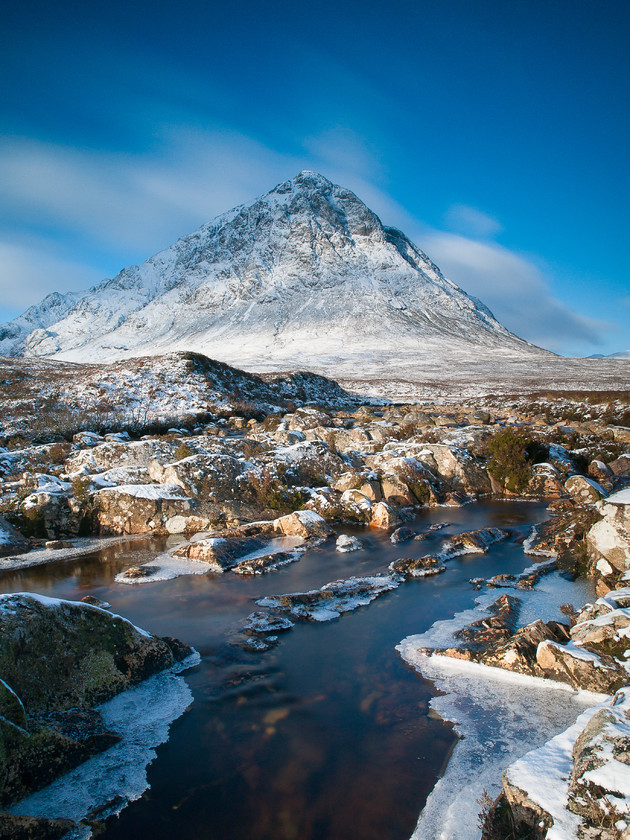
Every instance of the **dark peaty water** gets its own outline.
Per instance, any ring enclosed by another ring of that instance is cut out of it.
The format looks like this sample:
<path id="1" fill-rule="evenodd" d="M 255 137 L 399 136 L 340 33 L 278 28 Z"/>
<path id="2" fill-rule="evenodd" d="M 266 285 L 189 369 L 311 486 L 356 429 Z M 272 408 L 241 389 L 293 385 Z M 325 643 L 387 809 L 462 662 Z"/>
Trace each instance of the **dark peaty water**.
<path id="1" fill-rule="evenodd" d="M 185 675 L 195 698 L 192 708 L 172 726 L 170 741 L 158 749 L 158 758 L 149 769 L 150 789 L 109 824 L 101 840 L 349 840 L 407 840 L 429 793 L 440 775 L 454 742 L 451 727 L 428 712 L 433 686 L 404 665 L 393 647 L 407 635 L 425 631 L 433 622 L 472 606 L 476 594 L 468 579 L 521 570 L 531 562 L 524 556 L 518 537 L 528 533 L 530 524 L 545 518 L 544 504 L 507 502 L 425 511 L 410 526 L 419 530 L 437 521 L 454 523 L 425 541 L 393 546 L 387 534 L 345 527 L 339 531 L 358 535 L 366 550 L 344 554 L 334 551 L 334 540 L 292 564 L 265 576 L 205 575 L 135 586 L 113 584 L 114 574 L 145 559 L 165 543 L 143 539 L 133 546 L 104 551 L 92 558 L 1 576 L 0 591 L 29 591 L 76 600 L 89 593 L 111 603 L 114 611 L 158 635 L 174 635 L 191 644 L 202 654 L 202 664 Z M 444 575 L 407 582 L 365 607 L 327 623 L 298 623 L 271 652 L 246 652 L 235 643 L 244 618 L 256 608 L 254 601 L 264 595 L 317 588 L 332 580 L 384 570 L 394 558 L 432 553 L 447 534 L 478 527 L 512 527 L 516 537 L 491 547 L 486 556 L 471 555 L 449 561 Z"/>

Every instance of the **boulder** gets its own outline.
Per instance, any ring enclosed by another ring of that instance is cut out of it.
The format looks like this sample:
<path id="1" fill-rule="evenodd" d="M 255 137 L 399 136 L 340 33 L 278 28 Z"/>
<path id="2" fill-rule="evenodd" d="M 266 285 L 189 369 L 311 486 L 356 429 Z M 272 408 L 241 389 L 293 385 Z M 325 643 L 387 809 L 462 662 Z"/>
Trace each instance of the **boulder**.
<path id="1" fill-rule="evenodd" d="M 559 499 L 567 495 L 561 479 L 560 474 L 554 465 L 547 463 L 535 464 L 532 469 L 532 476 L 528 484 L 526 495 L 549 499 Z M 497 490 L 497 484 L 493 479 L 493 493 Z M 501 487 L 501 493 L 506 491 Z"/>
<path id="2" fill-rule="evenodd" d="M 437 557 L 429 556 L 418 558 L 399 558 L 388 565 L 389 570 L 397 574 L 402 574 L 409 578 L 430 576 L 442 573 L 446 570 L 446 565 Z"/>
<path id="3" fill-rule="evenodd" d="M 189 655 L 192 649 L 175 640 L 161 639 L 140 630 L 124 619 L 86 603 L 63 601 L 29 593 L 0 595 L 0 634 L 3 640 L 0 650 L 0 687 L 0 775 L 4 783 L 0 796 L 0 806 L 8 804 L 49 783 L 52 779 L 118 740 L 116 734 L 106 730 L 98 713 L 92 708 Z"/>
<path id="4" fill-rule="evenodd" d="M 209 564 L 215 571 L 222 572 L 232 567 L 242 558 L 265 547 L 269 541 L 265 537 L 257 535 L 238 537 L 211 537 L 191 542 L 174 550 L 173 555 L 203 561 Z"/>
<path id="5" fill-rule="evenodd" d="M 335 453 L 331 451 L 328 445 L 320 441 L 304 441 L 284 448 L 278 449 L 274 455 L 274 460 L 292 473 L 296 481 L 304 485 L 311 486 L 318 480 L 320 484 L 327 475 L 334 479 L 343 475 L 348 471 L 348 464 Z"/>
<path id="6" fill-rule="evenodd" d="M 357 485 L 360 483 L 360 478 L 356 473 L 347 471 L 331 482 L 331 488 L 338 492 L 343 493 L 347 490 L 357 489 Z"/>
<path id="7" fill-rule="evenodd" d="M 576 689 L 583 689 L 606 694 L 613 693 L 627 682 L 627 674 L 623 666 L 618 665 L 612 657 L 605 655 L 599 655 L 573 644 L 561 645 L 553 641 L 542 641 L 538 647 L 536 661 L 546 678 L 567 683 Z"/>
<path id="8" fill-rule="evenodd" d="M 604 488 L 593 479 L 580 475 L 573 475 L 567 479 L 564 486 L 567 491 L 576 502 L 580 504 L 594 504 L 604 498 L 608 495 Z"/>
<path id="9" fill-rule="evenodd" d="M 178 485 L 122 485 L 117 487 L 103 489 L 92 495 L 95 527 L 101 535 L 112 534 L 128 534 L 154 532 L 167 533 L 166 522 L 177 516 L 187 517 L 195 513 L 197 502 L 185 496 Z"/>
<path id="10" fill-rule="evenodd" d="M 610 466 L 601 460 L 595 459 L 589 464 L 588 471 L 588 475 L 597 481 L 605 480 L 611 477 L 614 473 Z"/>
<path id="11" fill-rule="evenodd" d="M 389 474 L 383 476 L 380 482 L 382 497 L 388 504 L 398 506 L 409 506 L 417 504 L 417 499 L 410 489 L 407 483 L 398 476 L 393 474 Z"/>
<path id="12" fill-rule="evenodd" d="M 191 534 L 203 531 L 207 531 L 211 529 L 213 524 L 212 520 L 205 517 L 195 516 L 190 516 L 176 515 L 171 517 L 164 522 L 164 529 L 167 533 L 172 535 L 179 534 Z"/>
<path id="13" fill-rule="evenodd" d="M 451 552 L 447 548 L 447 554 L 468 553 L 486 553 L 490 545 L 503 540 L 509 536 L 508 532 L 504 530 L 496 528 L 487 528 L 462 533 L 451 536 L 449 541 L 454 548 Z"/>
<path id="14" fill-rule="evenodd" d="M 27 538 L 23 535 L 0 515 L 0 557 L 24 553 L 30 550 L 30 544 Z"/>
<path id="15" fill-rule="evenodd" d="M 379 502 L 372 507 L 370 523 L 370 526 L 382 529 L 394 528 L 399 522 L 399 518 L 395 511 L 385 502 Z"/>
<path id="16" fill-rule="evenodd" d="M 626 427 L 618 426 L 611 426 L 610 429 L 613 434 L 613 438 L 615 442 L 630 443 L 630 428 Z"/>
<path id="17" fill-rule="evenodd" d="M 337 538 L 336 545 L 336 551 L 344 553 L 362 549 L 363 545 L 357 537 L 343 534 Z"/>
<path id="18" fill-rule="evenodd" d="M 332 530 L 321 515 L 311 510 L 299 510 L 274 520 L 274 529 L 286 536 L 297 536 L 305 538 L 315 537 L 318 538 L 325 538 L 331 534 Z"/>
<path id="19" fill-rule="evenodd" d="M 288 427 L 290 431 L 298 430 L 303 431 L 307 429 L 312 429 L 316 427 L 327 427 L 331 425 L 331 417 L 326 413 L 314 408 L 303 407 L 298 409 L 288 421 Z"/>
<path id="20" fill-rule="evenodd" d="M 68 474 L 77 473 L 92 474 L 106 471 L 116 467 L 148 467 L 151 462 L 156 459 L 162 462 L 172 461 L 180 444 L 177 440 L 154 439 L 131 442 L 109 442 L 97 445 L 85 450 L 81 450 L 67 459 L 65 468 Z"/>
<path id="21" fill-rule="evenodd" d="M 614 475 L 621 476 L 630 476 L 630 453 L 624 453 L 609 464 L 610 468 Z"/>
<path id="22" fill-rule="evenodd" d="M 369 511 L 372 507 L 372 500 L 364 493 L 360 490 L 356 489 L 350 489 L 343 492 L 340 499 L 340 504 L 345 507 L 352 506 L 357 506 L 360 510 Z"/>
<path id="23" fill-rule="evenodd" d="M 24 518 L 24 524 L 23 529 L 34 536 L 45 537 L 51 540 L 67 537 L 73 537 L 79 534 L 83 518 L 82 503 L 66 493 L 50 492 L 38 492 L 28 496 L 22 503 L 20 511 Z"/>
<path id="24" fill-rule="evenodd" d="M 602 514 L 603 518 L 592 526 L 586 536 L 587 549 L 592 559 L 596 562 L 602 558 L 618 571 L 624 572 L 630 568 L 630 490 L 622 490 L 597 503 L 596 508 Z"/>
<path id="25" fill-rule="evenodd" d="M 415 456 L 432 471 L 447 482 L 452 489 L 479 494 L 491 493 L 490 479 L 485 469 L 479 465 L 469 453 L 459 448 L 442 444 L 425 444 L 422 451 Z"/>
<path id="26" fill-rule="evenodd" d="M 412 540 L 416 536 L 416 532 L 405 526 L 397 528 L 390 537 L 390 541 L 395 544 L 406 542 Z"/>

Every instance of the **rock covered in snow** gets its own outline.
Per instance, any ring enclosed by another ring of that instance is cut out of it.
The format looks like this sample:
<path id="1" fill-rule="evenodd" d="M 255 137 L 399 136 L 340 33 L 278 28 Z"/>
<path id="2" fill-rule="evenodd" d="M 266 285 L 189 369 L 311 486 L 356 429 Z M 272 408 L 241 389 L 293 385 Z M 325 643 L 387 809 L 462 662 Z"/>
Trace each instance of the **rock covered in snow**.
<path id="1" fill-rule="evenodd" d="M 343 553 L 350 552 L 363 549 L 363 546 L 360 540 L 354 536 L 343 534 L 337 538 L 336 545 L 336 551 Z"/>
<path id="2" fill-rule="evenodd" d="M 618 571 L 624 572 L 630 568 L 630 490 L 622 490 L 597 503 L 596 507 L 604 517 L 593 525 L 588 532 L 586 539 L 588 551 L 595 560 L 603 559 Z"/>
<path id="3" fill-rule="evenodd" d="M 115 742 L 118 737 L 105 729 L 99 715 L 91 708 L 189 655 L 192 650 L 176 640 L 155 637 L 103 609 L 85 603 L 64 601 L 30 593 L 0 594 L 0 634 L 3 640 L 0 653 L 0 731 L 4 747 L 0 754 L 0 771 L 3 781 L 0 805 L 5 805 L 46 784 L 58 775 Z"/>
<path id="4" fill-rule="evenodd" d="M 287 536 L 296 536 L 305 538 L 314 537 L 327 537 L 333 532 L 322 516 L 311 510 L 300 510 L 274 520 L 274 526 L 275 530 Z"/>
<path id="5" fill-rule="evenodd" d="M 384 502 L 379 502 L 372 507 L 371 518 L 369 524 L 373 527 L 384 529 L 394 528 L 400 521 L 398 516 L 391 506 Z"/>
<path id="6" fill-rule="evenodd" d="M 568 492 L 578 503 L 585 504 L 593 504 L 604 498 L 608 495 L 604 488 L 593 479 L 580 475 L 575 475 L 568 478 L 565 483 L 565 487 Z"/>

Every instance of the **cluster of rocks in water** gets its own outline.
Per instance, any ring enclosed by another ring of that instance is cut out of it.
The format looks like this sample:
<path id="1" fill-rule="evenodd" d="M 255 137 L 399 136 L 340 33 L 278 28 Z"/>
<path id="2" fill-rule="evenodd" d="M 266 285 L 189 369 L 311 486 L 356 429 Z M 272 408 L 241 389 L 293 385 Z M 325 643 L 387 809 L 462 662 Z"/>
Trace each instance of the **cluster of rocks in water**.
<path id="1" fill-rule="evenodd" d="M 266 650 L 298 620 L 327 620 L 365 604 L 405 582 L 443 572 L 450 557 L 484 551 L 508 532 L 491 528 L 449 536 L 437 554 L 419 556 L 428 532 L 416 533 L 406 524 L 420 505 L 459 505 L 485 496 L 547 499 L 553 516 L 539 527 L 523 547 L 542 562 L 520 576 L 498 575 L 487 582 L 473 579 L 473 585 L 506 588 L 486 618 L 461 632 L 456 648 L 426 653 L 452 656 L 611 694 L 629 683 L 625 657 L 630 611 L 630 481 L 630 455 L 624 430 L 599 418 L 571 423 L 526 411 L 516 402 L 509 413 L 466 406 L 366 406 L 336 410 L 308 407 L 265 417 L 225 416 L 188 431 L 180 429 L 133 439 L 127 434 L 78 433 L 71 443 L 62 441 L 0 449 L 0 556 L 8 567 L 27 552 L 46 554 L 76 543 L 77 537 L 150 533 L 183 535 L 188 539 L 169 553 L 177 561 L 201 564 L 211 572 L 261 574 L 293 560 L 349 523 L 391 530 L 391 540 L 405 552 L 385 573 L 336 581 L 309 592 L 279 594 L 262 599 L 243 627 L 242 642 L 252 650 Z M 5 597 L 0 605 L 0 632 L 23 646 L 23 632 L 15 630 L 18 617 L 42 637 L 33 650 L 62 635 L 57 655 L 68 654 L 71 677 L 56 675 L 53 652 L 30 672 L 17 666 L 17 646 L 0 663 L 0 729 L 3 740 L 4 805 L 26 792 L 27 776 L 33 789 L 117 738 L 102 728 L 92 706 L 188 653 L 181 643 L 144 636 L 123 620 L 86 605 L 52 604 L 26 595 Z M 603 794 L 584 793 L 593 750 L 602 767 L 609 752 L 623 760 L 627 721 L 617 704 L 601 724 L 588 723 L 590 735 L 579 732 L 573 766 L 576 809 L 601 833 L 579 836 L 616 839 L 623 816 L 613 810 L 595 815 Z M 569 573 L 594 576 L 599 600 L 571 614 L 568 624 L 539 622 L 519 628 L 517 594 L 557 565 Z M 545 462 L 528 466 L 530 479 L 517 493 L 493 475 L 487 441 L 507 428 L 523 431 L 549 449 Z M 553 819 L 511 786 L 507 771 L 504 792 L 483 829 L 487 838 L 507 838 L 515 824 L 524 836 L 544 838 Z M 102 642 L 86 651 L 83 633 L 100 623 L 108 626 Z M 155 563 L 126 570 L 127 582 L 151 580 Z M 338 551 L 360 551 L 362 539 L 342 533 L 337 535 Z M 6 816 L 4 833 L 27 831 L 11 827 Z"/>

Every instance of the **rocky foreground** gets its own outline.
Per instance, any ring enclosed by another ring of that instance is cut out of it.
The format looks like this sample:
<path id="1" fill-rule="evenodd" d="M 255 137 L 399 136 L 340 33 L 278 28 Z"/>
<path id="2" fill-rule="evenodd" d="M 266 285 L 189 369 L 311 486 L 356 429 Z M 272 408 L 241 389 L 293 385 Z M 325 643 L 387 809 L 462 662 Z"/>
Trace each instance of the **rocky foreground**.
<path id="1" fill-rule="evenodd" d="M 123 539 L 135 534 L 180 535 L 180 546 L 120 576 L 122 583 L 139 584 L 183 574 L 264 574 L 295 560 L 320 540 L 336 534 L 339 551 L 352 551 L 360 541 L 342 533 L 346 522 L 387 529 L 402 553 L 385 575 L 331 582 L 318 591 L 270 595 L 249 618 L 243 633 L 244 645 L 263 651 L 298 620 L 326 620 L 363 604 L 407 581 L 442 572 L 450 556 L 482 551 L 508 534 L 495 528 L 451 536 L 437 555 L 418 556 L 424 535 L 405 526 L 418 506 L 459 505 L 484 497 L 545 499 L 551 503 L 551 519 L 537 528 L 525 547 L 540 563 L 518 579 L 500 574 L 486 585 L 506 589 L 490 618 L 464 631 L 455 648 L 436 652 L 618 696 L 605 723 L 605 745 L 598 749 L 598 767 L 625 760 L 626 631 L 630 623 L 630 455 L 630 414 L 626 402 L 551 398 L 486 399 L 475 404 L 363 405 L 325 380 L 271 383 L 246 375 L 251 400 L 238 403 L 232 393 L 203 404 L 202 395 L 212 377 L 218 392 L 233 375 L 227 367 L 174 356 L 172 365 L 195 366 L 198 387 L 192 414 L 173 401 L 165 418 L 150 404 L 151 421 L 112 426 L 112 416 L 76 432 L 71 426 L 44 430 L 33 420 L 33 404 L 12 394 L 5 436 L 0 437 L 0 570 L 51 562 L 94 549 L 94 538 Z M 116 739 L 115 734 L 101 730 L 92 706 L 186 653 L 180 644 L 147 636 L 102 610 L 23 596 L 5 596 L 0 613 L 3 637 L 17 640 L 0 663 L 4 757 L 4 804 L 26 793 L 29 784 L 38 785 Z M 532 586 L 540 575 L 556 564 L 566 573 L 593 575 L 600 600 L 579 610 L 567 604 L 567 622 L 520 627 L 512 592 Z M 488 838 L 565 836 L 551 831 L 561 818 L 536 800 L 536 795 L 511 768 L 505 776 L 505 792 L 484 828 Z M 596 806 L 573 806 L 570 793 L 561 808 L 580 815 L 582 837 L 617 838 L 625 831 L 625 795 L 603 770 L 597 774 Z M 24 633 L 33 634 L 32 647 L 58 640 L 48 658 L 20 668 Z M 577 733 L 570 772 L 590 778 L 581 757 L 588 738 Z M 55 670 L 55 654 L 69 657 L 70 678 Z M 104 640 L 88 653 L 84 632 Z M 18 826 L 13 836 L 46 836 Z M 46 759 L 29 745 L 46 742 Z M 45 696 L 37 696 L 34 683 L 47 686 Z M 235 378 L 235 392 L 246 381 Z"/>

